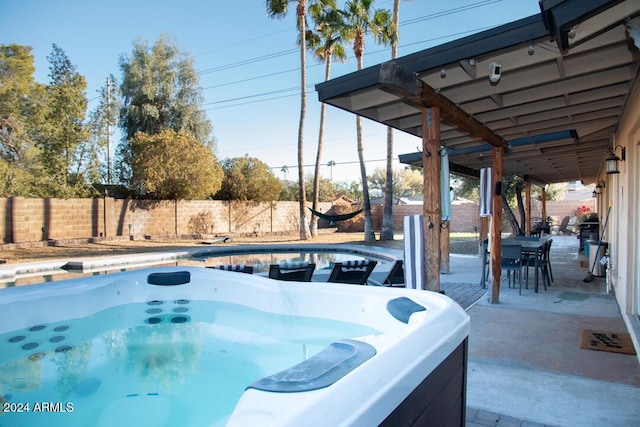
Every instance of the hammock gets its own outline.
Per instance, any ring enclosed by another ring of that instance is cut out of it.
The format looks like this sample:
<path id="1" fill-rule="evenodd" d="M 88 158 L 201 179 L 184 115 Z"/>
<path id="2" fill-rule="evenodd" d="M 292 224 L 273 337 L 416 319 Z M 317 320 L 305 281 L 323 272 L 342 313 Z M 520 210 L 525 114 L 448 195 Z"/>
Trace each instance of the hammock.
<path id="1" fill-rule="evenodd" d="M 311 208 L 308 208 L 312 213 L 322 219 L 329 221 L 330 225 L 333 226 L 335 222 L 340 221 L 346 220 L 354 217 L 363 211 L 361 209 L 357 211 L 345 214 L 339 215 L 329 215 L 315 210 Z"/>

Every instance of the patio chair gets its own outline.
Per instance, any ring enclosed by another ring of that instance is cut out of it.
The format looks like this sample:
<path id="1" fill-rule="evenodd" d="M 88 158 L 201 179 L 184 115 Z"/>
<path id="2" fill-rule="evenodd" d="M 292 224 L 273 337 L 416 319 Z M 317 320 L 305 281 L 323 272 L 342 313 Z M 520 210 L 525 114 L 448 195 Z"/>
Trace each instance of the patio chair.
<path id="1" fill-rule="evenodd" d="M 304 261 L 298 262 L 282 262 L 278 264 L 270 264 L 269 273 L 268 277 L 272 279 L 284 281 L 289 281 L 310 282 L 316 266 L 315 263 L 311 263 Z"/>
<path id="2" fill-rule="evenodd" d="M 251 265 L 233 264 L 225 264 L 223 265 L 210 266 L 206 267 L 220 270 L 236 272 L 248 274 L 252 274 L 255 268 Z"/>
<path id="3" fill-rule="evenodd" d="M 545 291 L 548 284 L 550 287 L 549 258 L 548 259 L 552 239 L 549 239 L 544 245 L 541 251 L 537 252 L 537 268 L 541 271 L 539 271 Z M 536 267 L 536 255 L 530 255 L 530 256 L 522 258 L 522 265 L 525 271 L 525 287 L 528 288 L 529 271 L 529 267 Z"/>
<path id="4" fill-rule="evenodd" d="M 565 216 L 562 220 L 557 231 L 559 235 L 560 234 L 569 234 L 569 231 L 567 230 L 570 218 L 569 216 Z"/>
<path id="5" fill-rule="evenodd" d="M 551 267 L 550 252 L 553 239 L 549 239 L 545 247 L 546 255 L 546 261 L 549 275 L 550 281 L 548 284 L 550 287 L 550 282 L 554 281 Z"/>
<path id="6" fill-rule="evenodd" d="M 520 277 L 520 294 L 521 292 L 521 279 L 520 274 L 522 270 L 522 259 L 521 250 L 522 246 L 517 244 L 510 244 L 508 245 L 503 245 L 501 249 L 501 258 L 500 260 L 501 270 L 507 270 L 508 285 L 510 289 L 511 285 L 511 272 L 513 272 L 514 282 L 514 288 L 516 277 Z"/>
<path id="7" fill-rule="evenodd" d="M 576 234 L 576 226 L 578 221 L 578 217 L 577 216 L 573 216 L 571 217 L 570 217 L 565 227 L 560 226 L 559 231 L 560 232 L 567 235 L 572 234 Z"/>
<path id="8" fill-rule="evenodd" d="M 343 262 L 336 262 L 333 267 L 329 277 L 328 282 L 353 284 L 362 285 L 367 285 L 367 280 L 377 263 L 377 261 L 371 260 L 348 260 Z"/>
<path id="9" fill-rule="evenodd" d="M 405 287 L 405 282 L 403 262 L 402 260 L 397 260 L 392 267 L 382 282 L 383 286 L 396 287 Z"/>

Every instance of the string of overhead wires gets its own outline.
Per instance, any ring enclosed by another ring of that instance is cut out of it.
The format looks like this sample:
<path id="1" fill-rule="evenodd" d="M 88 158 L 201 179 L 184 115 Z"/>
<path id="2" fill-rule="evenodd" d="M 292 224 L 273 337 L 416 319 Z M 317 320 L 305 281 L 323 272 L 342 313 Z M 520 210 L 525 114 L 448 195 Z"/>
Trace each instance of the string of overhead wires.
<path id="1" fill-rule="evenodd" d="M 203 105 L 206 111 L 216 110 L 275 100 L 299 95 L 300 87 L 290 87 L 281 89 L 268 91 L 242 96 L 208 102 Z M 399 25 L 400 27 L 423 22 L 487 6 L 504 1 L 505 0 L 482 0 L 469 4 L 402 21 Z M 204 75 L 232 69 L 265 61 L 284 56 L 299 53 L 299 48 L 293 48 L 219 66 L 199 70 L 198 75 Z M 299 72 L 300 68 L 298 67 L 267 74 L 263 74 L 204 87 L 203 90 L 222 88 L 257 80 L 266 79 L 293 72 Z M 427 44 L 439 40 L 457 37 L 482 31 L 492 26 L 486 26 L 422 40 L 402 45 L 403 48 Z M 268 34 L 265 36 L 252 38 L 232 45 L 234 47 L 287 31 L 286 30 Z M 364 56 L 369 56 L 381 53 L 389 49 L 381 49 L 368 52 Z M 218 51 L 230 47 L 226 46 L 197 55 L 199 56 Z M 308 70 L 325 64 L 307 65 Z M 315 84 L 309 84 L 305 90 L 312 90 Z M 348 58 L 353 60 L 353 54 Z"/>

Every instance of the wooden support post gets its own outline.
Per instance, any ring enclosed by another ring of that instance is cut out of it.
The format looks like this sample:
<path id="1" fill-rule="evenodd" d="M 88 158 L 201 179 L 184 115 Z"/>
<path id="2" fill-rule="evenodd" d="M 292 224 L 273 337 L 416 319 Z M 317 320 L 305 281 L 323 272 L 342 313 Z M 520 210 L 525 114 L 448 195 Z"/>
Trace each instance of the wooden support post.
<path id="1" fill-rule="evenodd" d="M 440 292 L 440 269 L 441 253 L 440 242 L 441 206 L 440 183 L 441 160 L 439 155 L 440 145 L 440 113 L 439 108 L 422 108 L 423 170 L 424 174 L 423 189 L 424 238 L 426 281 L 426 290 Z"/>
<path id="2" fill-rule="evenodd" d="M 450 222 L 445 222 L 441 231 L 440 244 L 441 252 L 441 263 L 440 272 L 446 274 L 450 273 Z"/>
<path id="3" fill-rule="evenodd" d="M 531 233 L 531 206 L 532 208 L 531 201 L 531 181 L 527 175 L 525 178 L 525 226 L 524 224 L 525 230 L 524 229 L 525 235 L 529 236 Z"/>
<path id="4" fill-rule="evenodd" d="M 492 282 L 491 295 L 489 301 L 492 303 L 499 303 L 501 268 L 500 264 L 501 256 L 501 240 L 502 216 L 502 183 L 503 161 L 504 149 L 501 147 L 493 147 L 493 154 L 492 180 L 493 186 L 493 198 L 491 227 L 490 246 L 490 265 L 492 276 Z"/>
<path id="5" fill-rule="evenodd" d="M 484 216 L 486 217 L 479 217 L 479 239 L 481 242 L 488 239 L 489 227 L 489 217 Z"/>
<path id="6" fill-rule="evenodd" d="M 543 224 L 546 223 L 547 218 L 546 199 L 546 187 L 542 187 L 541 192 L 541 208 L 542 214 L 541 212 Z M 549 230 L 549 234 L 551 234 L 551 227 Z"/>

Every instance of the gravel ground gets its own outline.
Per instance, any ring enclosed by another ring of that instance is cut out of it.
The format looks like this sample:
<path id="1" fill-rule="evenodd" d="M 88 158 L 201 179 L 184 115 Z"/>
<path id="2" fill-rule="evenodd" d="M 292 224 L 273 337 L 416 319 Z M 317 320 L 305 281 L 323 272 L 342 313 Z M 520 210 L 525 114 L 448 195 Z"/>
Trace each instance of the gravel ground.
<path id="1" fill-rule="evenodd" d="M 478 255 L 479 251 L 479 244 L 477 240 L 466 240 L 462 241 L 455 241 L 450 243 L 450 253 L 461 254 L 474 255 Z"/>

